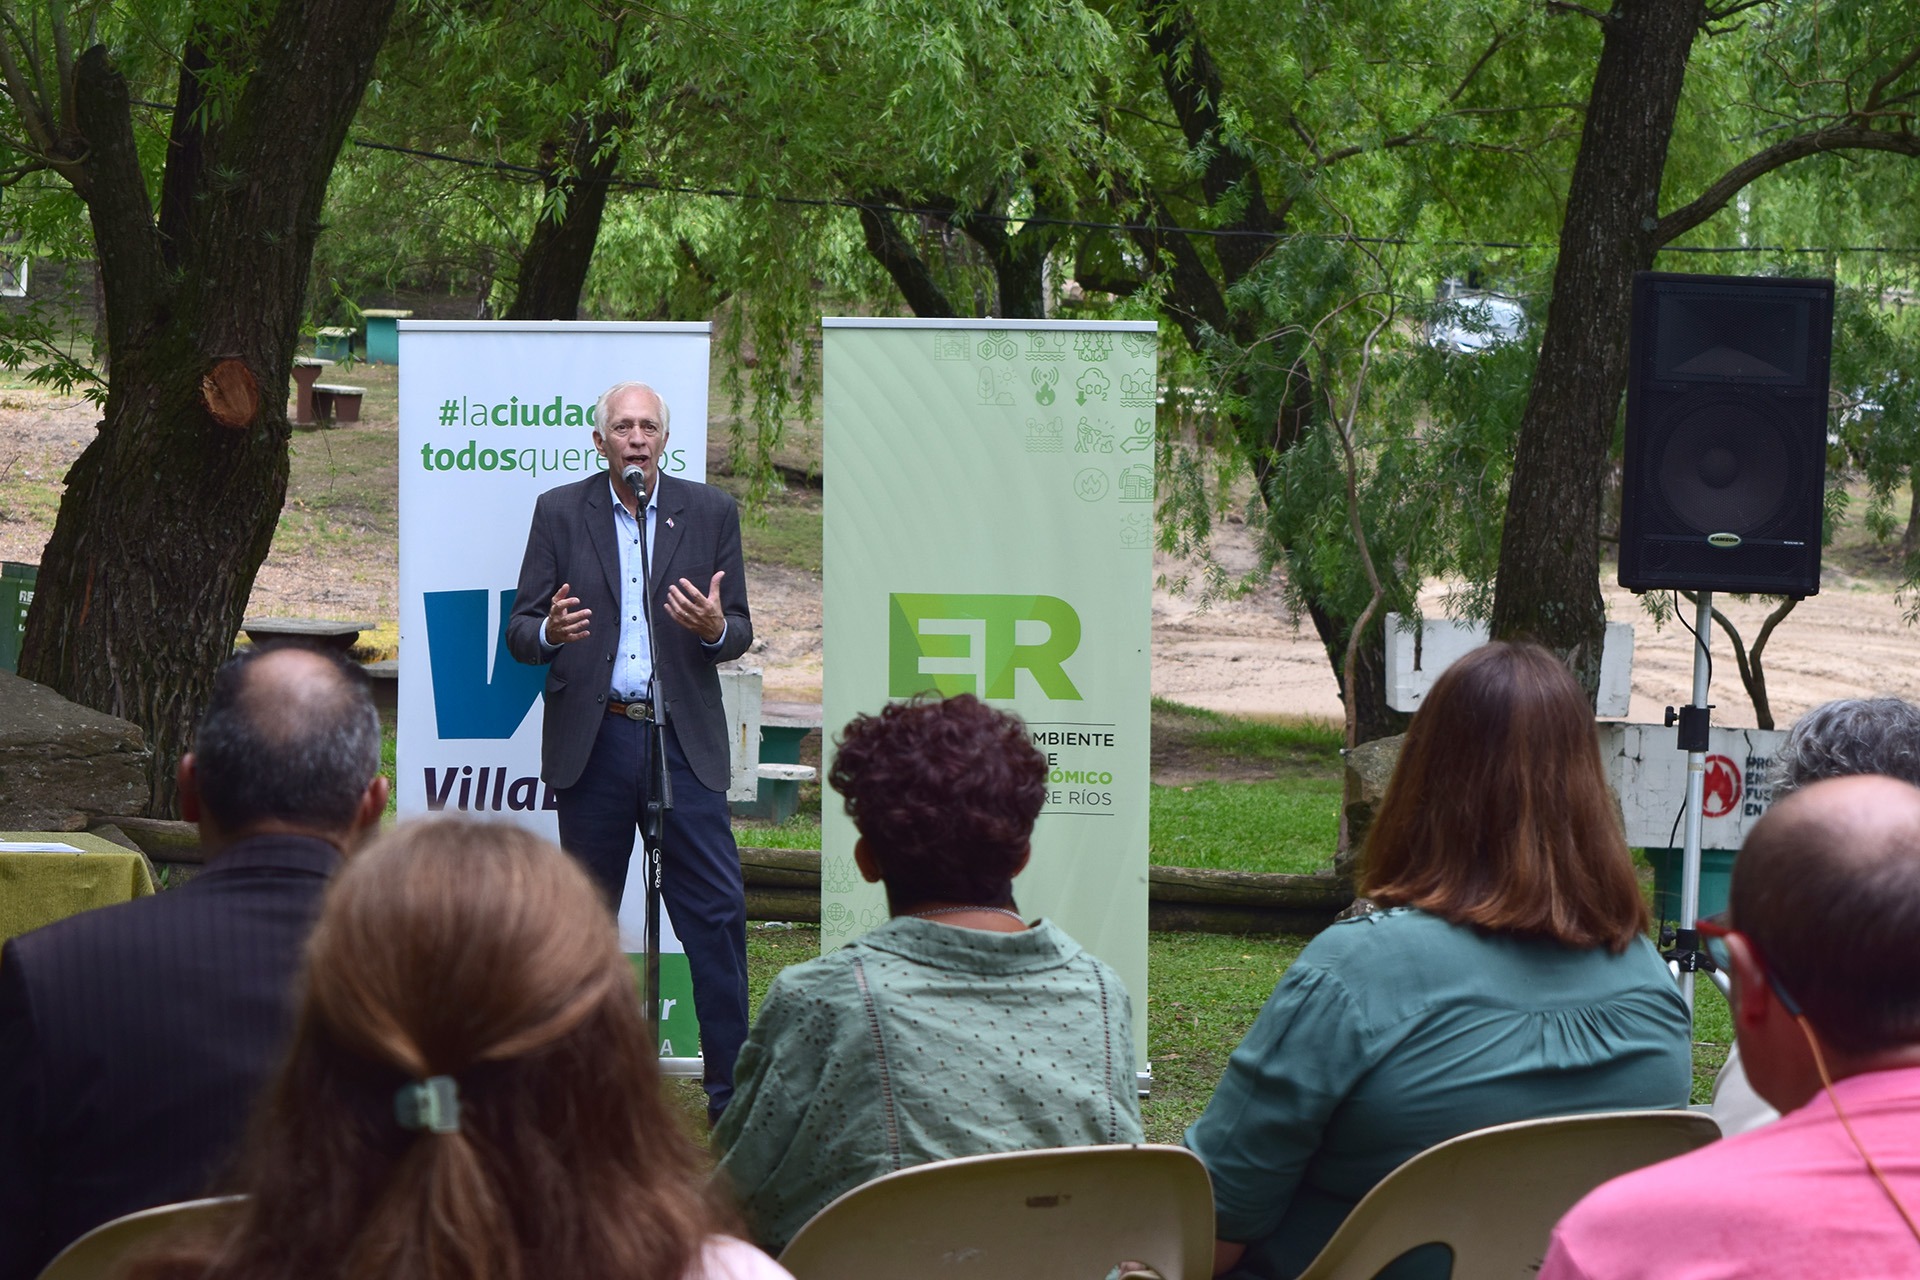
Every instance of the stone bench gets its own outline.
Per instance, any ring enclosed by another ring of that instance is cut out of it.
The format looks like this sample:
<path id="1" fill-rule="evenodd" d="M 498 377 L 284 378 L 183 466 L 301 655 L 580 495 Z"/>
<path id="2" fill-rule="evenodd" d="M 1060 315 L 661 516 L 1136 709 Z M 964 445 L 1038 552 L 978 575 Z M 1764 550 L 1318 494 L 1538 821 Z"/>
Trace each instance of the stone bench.
<path id="1" fill-rule="evenodd" d="M 243 620 L 242 630 L 254 645 L 263 645 L 271 642 L 292 640 L 345 652 L 352 649 L 362 632 L 374 629 L 376 623 L 359 621 L 286 617 L 255 617 Z"/>
<path id="2" fill-rule="evenodd" d="M 301 357 L 294 360 L 291 373 L 296 386 L 295 410 L 293 418 L 294 425 L 313 425 L 317 422 L 315 410 L 314 388 L 321 370 L 330 362 L 310 357 Z"/>
<path id="3" fill-rule="evenodd" d="M 345 327 L 323 327 L 316 330 L 315 356 L 326 361 L 348 360 L 351 356 L 351 343 L 354 329 Z"/>
<path id="4" fill-rule="evenodd" d="M 360 419 L 361 404 L 365 393 L 365 388 L 336 384 L 316 384 L 313 388 L 313 407 L 317 420 L 322 423 L 357 423 Z"/>

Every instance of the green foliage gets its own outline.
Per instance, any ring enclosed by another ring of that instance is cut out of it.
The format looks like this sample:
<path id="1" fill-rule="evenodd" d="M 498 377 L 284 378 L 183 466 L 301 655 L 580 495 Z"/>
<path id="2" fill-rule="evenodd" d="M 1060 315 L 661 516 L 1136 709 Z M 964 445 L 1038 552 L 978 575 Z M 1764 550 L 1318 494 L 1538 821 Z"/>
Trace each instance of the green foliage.
<path id="1" fill-rule="evenodd" d="M 66 395 L 78 390 L 95 405 L 104 405 L 107 384 L 99 371 L 100 353 L 91 337 L 83 337 L 70 329 L 71 317 L 61 314 L 62 309 L 37 298 L 20 311 L 0 314 L 0 366 L 12 371 L 23 371 L 23 381 Z"/>

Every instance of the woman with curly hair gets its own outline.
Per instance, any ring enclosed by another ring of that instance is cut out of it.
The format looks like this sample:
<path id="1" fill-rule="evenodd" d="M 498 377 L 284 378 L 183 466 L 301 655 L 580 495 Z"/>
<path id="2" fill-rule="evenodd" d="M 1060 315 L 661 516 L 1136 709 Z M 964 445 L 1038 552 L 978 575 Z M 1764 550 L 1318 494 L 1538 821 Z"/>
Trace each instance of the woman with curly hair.
<path id="1" fill-rule="evenodd" d="M 776 1280 L 789 1274 L 752 1246 L 725 1234 L 731 1211 L 711 1191 L 701 1155 L 664 1100 L 654 1040 L 612 921 L 584 872 L 555 845 L 507 824 L 445 818 L 403 826 L 352 858 L 334 883 L 311 941 L 293 1047 L 249 1134 L 239 1188 L 249 1197 L 229 1233 L 174 1243 L 134 1266 L 134 1280 L 535 1280 L 592 1276 L 598 1280 Z"/>
<path id="2" fill-rule="evenodd" d="M 1116 974 L 1047 920 L 1027 922 L 1015 907 L 1011 883 L 1029 860 L 1031 834 L 1046 793 L 1046 764 L 1019 720 L 964 695 L 894 704 L 847 725 L 829 775 L 860 835 L 853 854 L 863 877 L 885 885 L 892 919 L 837 952 L 783 971 L 773 982 L 736 1069 L 736 1093 L 714 1134 L 722 1173 L 735 1188 L 759 1242 L 778 1251 L 816 1211 L 847 1190 L 896 1169 L 941 1159 L 999 1151 L 1141 1141 L 1127 994 Z"/>
<path id="3" fill-rule="evenodd" d="M 1429 1146 L 1482 1126 L 1560 1114 L 1686 1104 L 1691 1070 L 1689 1013 L 1646 933 L 1648 916 L 1603 771 L 1590 707 L 1563 663 L 1535 645 L 1495 643 L 1470 652 L 1441 673 L 1414 718 L 1363 852 L 1361 889 L 1382 911 L 1336 924 L 1315 938 L 1287 970 L 1185 1140 L 1210 1169 L 1216 1205 L 1216 1272 L 1272 1280 L 1302 1271 L 1367 1191 L 1396 1166 Z M 1383 1277 L 1446 1276 L 1451 1266 L 1443 1245 L 1404 1254 Z"/>

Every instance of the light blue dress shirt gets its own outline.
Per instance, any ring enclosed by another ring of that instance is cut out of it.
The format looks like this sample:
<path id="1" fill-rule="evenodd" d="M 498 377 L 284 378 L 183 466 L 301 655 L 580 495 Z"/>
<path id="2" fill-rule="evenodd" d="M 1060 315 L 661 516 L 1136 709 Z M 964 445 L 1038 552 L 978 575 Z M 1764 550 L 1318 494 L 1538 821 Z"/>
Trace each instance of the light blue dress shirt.
<path id="1" fill-rule="evenodd" d="M 647 554 L 643 563 L 639 546 L 639 521 L 629 512 L 615 490 L 610 472 L 608 482 L 615 522 L 615 536 L 621 582 L 620 631 L 609 689 L 614 701 L 629 702 L 648 699 L 653 693 L 647 606 L 647 584 L 643 568 L 654 568 L 659 490 L 657 479 L 644 511 Z M 710 652 L 723 646 L 730 623 L 723 622 L 722 634 L 711 642 L 700 642 Z M 543 622 L 540 639 L 549 652 L 559 649 L 548 636 Z"/>
<path id="2" fill-rule="evenodd" d="M 610 686 L 611 695 L 616 701 L 627 702 L 647 699 L 651 693 L 652 674 L 647 611 L 647 585 L 639 543 L 640 523 L 613 491 L 611 474 L 608 487 L 612 495 L 620 571 L 621 609 L 619 646 L 615 653 Z M 644 509 L 646 545 L 645 567 L 653 566 L 659 487 L 657 481 Z"/>

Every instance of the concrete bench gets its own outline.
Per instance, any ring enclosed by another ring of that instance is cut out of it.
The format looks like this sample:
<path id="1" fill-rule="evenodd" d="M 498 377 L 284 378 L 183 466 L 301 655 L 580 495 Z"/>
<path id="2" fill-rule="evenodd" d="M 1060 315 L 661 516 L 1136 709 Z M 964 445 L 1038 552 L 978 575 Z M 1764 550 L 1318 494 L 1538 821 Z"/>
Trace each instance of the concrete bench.
<path id="1" fill-rule="evenodd" d="M 312 425 L 316 423 L 314 388 L 319 375 L 328 362 L 317 358 L 302 357 L 294 359 L 291 374 L 296 386 L 295 410 L 293 419 L 294 425 Z"/>
<path id="2" fill-rule="evenodd" d="M 366 309 L 361 312 L 366 328 L 366 358 L 369 364 L 398 364 L 397 321 L 412 317 L 412 310 L 384 309 Z"/>
<path id="3" fill-rule="evenodd" d="M 370 682 L 370 690 L 376 707 L 390 723 L 397 714 L 397 702 L 399 671 L 398 658 L 363 664 L 363 668 Z"/>
<path id="4" fill-rule="evenodd" d="M 242 630 L 253 644 L 262 645 L 275 641 L 292 640 L 344 652 L 352 649 L 363 631 L 375 629 L 376 623 L 358 621 L 285 617 L 256 617 L 243 620 Z"/>
<path id="5" fill-rule="evenodd" d="M 758 783 L 756 797 L 750 804 L 735 806 L 736 814 L 782 823 L 797 810 L 800 784 L 817 779 L 817 769 L 799 763 L 802 746 L 808 735 L 822 728 L 822 709 L 819 703 L 768 701 L 761 705 L 759 756 L 755 774 Z"/>
<path id="6" fill-rule="evenodd" d="M 345 327 L 323 327 L 316 330 L 315 356 L 326 361 L 341 361 L 351 358 L 351 345 L 354 329 Z"/>
<path id="7" fill-rule="evenodd" d="M 321 423 L 357 423 L 360 419 L 360 411 L 365 388 L 334 384 L 317 384 L 313 386 L 314 410 Z"/>

